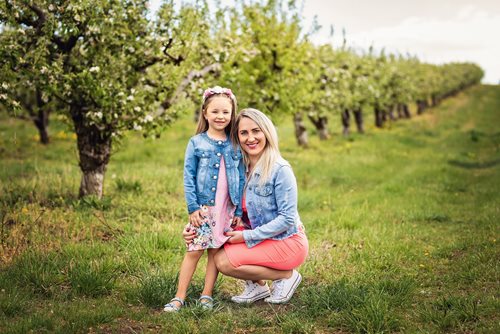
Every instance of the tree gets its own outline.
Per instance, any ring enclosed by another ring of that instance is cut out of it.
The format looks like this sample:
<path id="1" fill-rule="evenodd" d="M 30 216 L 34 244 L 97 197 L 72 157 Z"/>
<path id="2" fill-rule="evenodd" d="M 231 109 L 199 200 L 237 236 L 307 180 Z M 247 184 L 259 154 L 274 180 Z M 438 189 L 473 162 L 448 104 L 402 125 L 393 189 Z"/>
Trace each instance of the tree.
<path id="1" fill-rule="evenodd" d="M 82 172 L 79 194 L 101 196 L 106 167 L 111 157 L 112 142 L 129 130 L 141 131 L 146 135 L 159 135 L 162 129 L 175 119 L 179 111 L 173 108 L 158 110 L 160 102 L 169 99 L 175 91 L 180 81 L 185 78 L 190 68 L 189 57 L 196 52 L 194 43 L 204 20 L 203 10 L 195 6 L 184 6 L 176 10 L 172 1 L 165 3 L 159 11 L 157 20 L 153 22 L 148 21 L 147 1 L 131 0 L 98 1 L 94 0 L 54 2 L 43 0 L 35 3 L 30 1 L 5 1 L 0 6 L 0 16 L 2 24 L 18 32 L 17 38 L 8 45 L 2 44 L 2 54 L 10 53 L 10 58 L 2 60 L 2 69 L 6 70 L 1 81 L 20 79 L 35 86 L 44 95 L 51 99 L 56 99 L 64 108 L 58 109 L 73 125 L 76 133 L 80 168 Z M 2 97 L 8 107 L 20 107 L 19 103 L 8 90 L 2 90 Z"/>
<path id="2" fill-rule="evenodd" d="M 227 43 L 226 55 L 222 63 L 221 80 L 233 89 L 239 97 L 239 105 L 255 107 L 275 117 L 280 117 L 284 115 L 294 115 L 296 127 L 296 135 L 299 145 L 307 146 L 307 139 L 302 122 L 302 112 L 310 103 L 310 93 L 312 85 L 312 75 L 308 66 L 308 61 L 311 56 L 312 44 L 301 34 L 300 17 L 293 1 L 288 2 L 287 7 L 276 1 L 268 1 L 248 4 L 243 1 L 238 6 L 231 9 L 228 20 L 229 24 L 225 28 L 224 39 Z"/>
<path id="3" fill-rule="evenodd" d="M 36 77 L 32 82 L 29 77 L 23 77 L 21 72 L 16 72 L 10 66 L 13 62 L 11 57 L 16 53 L 11 50 L 16 47 L 16 40 L 25 38 L 25 33 L 23 29 L 15 30 L 8 26 L 3 28 L 0 34 L 0 57 L 2 60 L 2 88 L 5 92 L 0 96 L 0 100 L 5 106 L 6 111 L 12 116 L 33 121 L 39 133 L 40 141 L 43 144 L 49 144 L 48 126 L 50 110 L 57 107 L 57 101 L 52 99 L 43 92 L 43 83 Z M 9 106 L 7 97 L 7 93 L 14 97 Z"/>

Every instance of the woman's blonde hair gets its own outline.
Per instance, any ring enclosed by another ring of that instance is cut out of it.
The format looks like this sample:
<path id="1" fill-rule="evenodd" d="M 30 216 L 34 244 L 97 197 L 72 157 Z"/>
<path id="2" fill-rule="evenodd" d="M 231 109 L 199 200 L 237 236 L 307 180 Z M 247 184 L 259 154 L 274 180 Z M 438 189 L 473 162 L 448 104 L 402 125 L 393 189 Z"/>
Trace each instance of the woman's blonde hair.
<path id="1" fill-rule="evenodd" d="M 235 116 L 237 109 L 237 103 L 236 98 L 230 89 L 218 87 L 220 86 L 215 87 L 206 89 L 203 96 L 203 101 L 202 105 L 200 109 L 197 127 L 196 134 L 204 132 L 208 130 L 209 126 L 208 122 L 204 116 L 210 103 L 215 97 L 222 96 L 226 97 L 231 100 L 232 109 L 230 121 L 228 125 L 225 129 L 225 131 L 228 135 L 232 132 L 235 125 Z"/>
<path id="2" fill-rule="evenodd" d="M 259 184 L 262 185 L 271 177 L 272 168 L 277 160 L 282 159 L 279 149 L 277 132 L 275 127 L 271 120 L 263 113 L 256 109 L 250 108 L 246 108 L 241 110 L 236 119 L 231 136 L 234 143 L 238 143 L 241 147 L 238 136 L 238 130 L 239 124 L 242 118 L 248 118 L 256 123 L 263 133 L 266 139 L 266 143 L 262 153 L 258 161 L 254 167 L 251 174 L 248 179 L 250 179 L 258 169 L 260 176 Z M 248 170 L 250 160 L 247 153 L 242 149 L 245 164 Z"/>

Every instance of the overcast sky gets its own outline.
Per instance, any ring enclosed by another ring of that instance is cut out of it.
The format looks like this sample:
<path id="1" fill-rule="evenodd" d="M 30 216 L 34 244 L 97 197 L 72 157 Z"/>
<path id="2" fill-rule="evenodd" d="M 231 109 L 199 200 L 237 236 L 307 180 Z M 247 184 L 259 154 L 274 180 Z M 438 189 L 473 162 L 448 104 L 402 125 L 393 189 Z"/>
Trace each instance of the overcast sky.
<path id="1" fill-rule="evenodd" d="M 319 43 L 332 43 L 338 46 L 341 42 L 341 31 L 345 28 L 348 46 L 365 49 L 372 45 L 377 49 L 384 48 L 389 51 L 415 55 L 422 61 L 433 63 L 442 63 L 454 61 L 473 61 L 485 70 L 484 83 L 500 84 L 500 0 L 421 0 L 417 1 L 399 0 L 305 0 L 303 10 L 304 24 L 307 28 L 315 15 L 323 28 L 313 39 Z M 332 40 L 328 35 L 333 24 L 335 33 Z M 151 5 L 154 10 L 160 0 L 153 0 Z M 234 1 L 222 0 L 223 4 L 229 5 Z"/>
<path id="2" fill-rule="evenodd" d="M 315 40 L 322 42 L 330 41 L 335 45 L 340 45 L 342 28 L 345 28 L 348 45 L 366 49 L 372 44 L 376 49 L 384 48 L 391 51 L 416 55 L 423 61 L 434 63 L 441 63 L 453 61 L 473 61 L 486 70 L 483 82 L 499 84 L 500 77 L 500 0 L 421 0 L 417 1 L 397 0 L 306 0 L 303 12 L 305 18 L 309 20 L 316 15 L 319 22 L 325 27 Z M 332 23 L 335 31 L 333 41 L 327 39 Z"/>

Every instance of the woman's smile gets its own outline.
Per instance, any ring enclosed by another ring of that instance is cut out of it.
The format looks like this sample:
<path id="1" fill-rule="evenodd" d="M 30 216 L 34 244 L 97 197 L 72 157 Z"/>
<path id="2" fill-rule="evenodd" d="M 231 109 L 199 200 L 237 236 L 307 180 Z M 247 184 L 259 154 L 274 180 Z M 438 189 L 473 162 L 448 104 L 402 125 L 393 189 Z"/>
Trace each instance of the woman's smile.
<path id="1" fill-rule="evenodd" d="M 249 155 L 250 159 L 258 159 L 263 152 L 264 148 L 266 144 L 266 138 L 263 132 L 259 126 L 255 122 L 249 118 L 243 117 L 239 123 L 238 128 L 238 137 L 239 141 L 242 145 L 242 149 Z"/>
<path id="2" fill-rule="evenodd" d="M 257 147 L 258 143 L 259 142 L 255 142 L 251 143 L 246 143 L 245 145 L 249 147 L 249 148 L 253 150 L 254 149 Z"/>

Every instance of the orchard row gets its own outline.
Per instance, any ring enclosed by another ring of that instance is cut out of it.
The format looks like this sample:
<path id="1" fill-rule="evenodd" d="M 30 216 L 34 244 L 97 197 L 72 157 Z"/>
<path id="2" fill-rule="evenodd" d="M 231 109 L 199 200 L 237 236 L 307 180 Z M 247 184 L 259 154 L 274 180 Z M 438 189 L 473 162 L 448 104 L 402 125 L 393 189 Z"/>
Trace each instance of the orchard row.
<path id="1" fill-rule="evenodd" d="M 1 72 L 0 99 L 2 110 L 16 116 L 33 120 L 39 131 L 42 143 L 50 142 L 47 128 L 50 114 L 57 113 L 73 125 L 76 134 L 82 175 L 80 196 L 91 194 L 102 196 L 102 185 L 113 141 L 129 131 L 140 131 L 146 136 L 159 136 L 182 112 L 199 108 L 202 89 L 216 84 L 229 87 L 235 92 L 240 106 L 257 108 L 273 116 L 289 115 L 294 118 L 298 144 L 307 146 L 307 132 L 302 120 L 305 116 L 315 125 L 322 139 L 328 138 L 327 120 L 335 118 L 342 121 L 345 135 L 349 132 L 350 117 L 354 117 L 359 132 L 363 132 L 363 115 L 374 112 L 376 125 L 382 127 L 386 120 L 410 117 L 410 105 L 415 104 L 420 114 L 427 107 L 480 81 L 484 73 L 476 64 L 458 63 L 435 65 L 423 63 L 415 57 L 389 54 L 367 50 L 362 52 L 351 49 L 346 43 L 336 50 L 331 44 L 317 45 L 310 41 L 318 27 L 305 31 L 299 11 L 294 2 L 265 1 L 249 3 L 240 0 L 234 7 L 211 8 L 203 1 L 179 6 L 166 2 L 152 18 L 147 6 L 148 1 L 120 0 L 75 0 L 60 2 L 41 0 L 36 2 L 24 1 L 5 1 L 0 4 L 0 60 Z"/>

